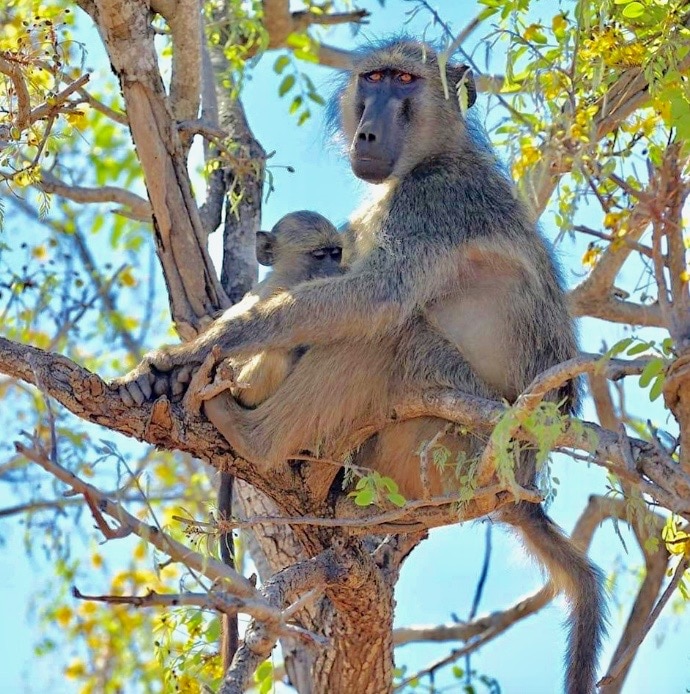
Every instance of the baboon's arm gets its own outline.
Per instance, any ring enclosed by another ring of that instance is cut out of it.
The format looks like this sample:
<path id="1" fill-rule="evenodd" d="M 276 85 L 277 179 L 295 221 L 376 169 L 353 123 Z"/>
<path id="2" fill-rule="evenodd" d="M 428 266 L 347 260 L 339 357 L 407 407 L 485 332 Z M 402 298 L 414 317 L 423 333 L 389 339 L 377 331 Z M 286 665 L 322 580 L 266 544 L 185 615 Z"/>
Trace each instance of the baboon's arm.
<path id="1" fill-rule="evenodd" d="M 366 339 L 382 333 L 387 333 L 405 321 L 416 310 L 457 282 L 457 271 L 453 272 L 454 263 L 434 262 L 433 258 L 423 258 L 412 249 L 404 258 L 393 258 L 383 251 L 348 275 L 305 283 L 257 304 L 238 315 L 230 310 L 217 319 L 208 330 L 191 342 L 152 352 L 146 359 L 157 369 L 164 371 L 193 362 L 202 362 L 214 346 L 220 347 L 223 356 L 248 354 L 267 349 L 290 349 L 304 344 L 313 345 L 329 343 L 345 339 Z"/>
<path id="2" fill-rule="evenodd" d="M 457 263 L 452 259 L 435 257 L 425 248 L 417 248 L 415 243 L 410 243 L 404 252 L 379 249 L 373 252 L 348 275 L 305 283 L 257 304 L 240 314 L 230 309 L 212 324 L 210 328 L 192 341 L 150 352 L 132 372 L 112 382 L 127 404 L 141 404 L 155 394 L 161 394 L 172 388 L 173 393 L 182 391 L 189 376 L 189 368 L 201 363 L 216 345 L 221 349 L 221 356 L 240 356 L 271 349 L 288 350 L 299 346 L 324 344 L 346 339 L 364 339 L 393 331 L 418 309 L 446 292 L 457 283 Z M 181 369 L 167 380 L 164 374 Z"/>

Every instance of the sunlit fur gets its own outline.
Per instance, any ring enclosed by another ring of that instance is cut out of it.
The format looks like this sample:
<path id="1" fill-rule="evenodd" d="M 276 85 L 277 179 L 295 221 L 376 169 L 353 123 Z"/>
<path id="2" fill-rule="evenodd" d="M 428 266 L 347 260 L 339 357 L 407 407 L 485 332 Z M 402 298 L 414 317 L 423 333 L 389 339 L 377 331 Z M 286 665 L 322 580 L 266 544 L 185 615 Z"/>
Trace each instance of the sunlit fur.
<path id="1" fill-rule="evenodd" d="M 531 216 L 488 149 L 476 143 L 454 98 L 444 99 L 434 51 L 415 42 L 398 42 L 360 55 L 338 100 L 344 137 L 352 140 L 365 107 L 358 85 L 360 76 L 375 70 L 393 69 L 417 75 L 423 80 L 398 116 L 395 129 L 403 139 L 389 176 L 375 202 L 352 218 L 350 228 L 357 249 L 351 270 L 342 277 L 305 283 L 257 304 L 241 315 L 225 315 L 195 342 L 153 353 L 131 379 L 149 389 L 156 370 L 168 371 L 201 362 L 215 344 L 234 356 L 270 349 L 288 349 L 307 344 L 311 347 L 276 392 L 255 410 L 245 411 L 229 398 L 207 406 L 207 414 L 239 454 L 269 469 L 304 450 L 329 454 L 355 429 L 388 414 L 397 397 L 413 389 L 452 388 L 479 396 L 514 400 L 540 372 L 577 354 L 574 331 L 554 264 Z M 565 687 L 567 694 L 590 694 L 595 688 L 597 657 L 604 628 L 604 607 L 600 574 L 535 504 L 521 503 L 502 509 L 496 516 L 513 527 L 571 601 L 570 630 Z M 391 425 L 360 449 L 356 462 L 393 476 L 408 499 L 422 494 L 419 448 L 447 424 L 441 420 L 424 418 Z M 472 435 L 447 434 L 442 441 L 455 454 L 475 455 L 482 446 Z M 534 456 L 524 455 L 515 474 L 519 483 L 530 484 L 536 476 Z M 454 470 L 430 475 L 430 494 L 454 488 Z M 551 396 L 570 411 L 576 398 L 576 388 L 570 383 Z M 452 65 L 446 70 L 451 85 L 464 68 Z"/>
<path id="2" fill-rule="evenodd" d="M 334 248 L 342 249 L 347 237 L 340 234 L 332 223 L 320 214 L 305 210 L 287 214 L 278 221 L 270 232 L 260 232 L 257 238 L 257 256 L 261 264 L 272 267 L 271 273 L 251 291 L 245 297 L 233 310 L 237 314 L 252 307 L 258 301 L 265 300 L 306 281 L 319 277 L 342 274 L 344 267 L 337 263 L 330 263 L 326 273 L 322 268 L 323 261 L 316 260 L 311 254 L 315 251 Z M 235 365 L 235 380 L 242 386 L 232 390 L 235 399 L 246 407 L 254 407 L 267 399 L 285 379 L 299 357 L 300 349 L 286 350 L 265 350 Z M 266 246 L 267 240 L 271 243 L 270 252 Z"/>

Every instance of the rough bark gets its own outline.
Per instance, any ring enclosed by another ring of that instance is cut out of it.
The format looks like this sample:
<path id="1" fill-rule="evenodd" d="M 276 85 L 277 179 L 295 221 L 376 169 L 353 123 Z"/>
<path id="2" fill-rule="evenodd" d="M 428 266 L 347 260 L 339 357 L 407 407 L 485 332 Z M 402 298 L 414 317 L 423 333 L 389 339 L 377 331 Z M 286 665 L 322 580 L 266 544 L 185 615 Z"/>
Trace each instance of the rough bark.
<path id="1" fill-rule="evenodd" d="M 118 77 L 127 108 L 128 119 L 133 140 L 141 163 L 152 208 L 156 243 L 170 299 L 171 310 L 179 335 L 184 338 L 194 337 L 213 313 L 229 304 L 215 273 L 208 253 L 196 203 L 193 196 L 178 132 L 159 71 L 149 7 L 146 2 L 97 0 L 92 4 L 82 3 L 83 8 L 92 16 L 105 45 L 113 70 Z"/>

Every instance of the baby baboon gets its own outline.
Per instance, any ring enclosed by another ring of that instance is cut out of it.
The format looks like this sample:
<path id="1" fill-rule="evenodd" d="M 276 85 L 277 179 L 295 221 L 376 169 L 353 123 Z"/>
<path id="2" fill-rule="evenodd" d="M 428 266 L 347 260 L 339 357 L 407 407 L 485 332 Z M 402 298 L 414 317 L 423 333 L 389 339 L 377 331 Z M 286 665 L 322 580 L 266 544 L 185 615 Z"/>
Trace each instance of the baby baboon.
<path id="1" fill-rule="evenodd" d="M 360 54 L 338 99 L 338 124 L 348 141 L 351 166 L 357 177 L 382 186 L 382 195 L 354 219 L 352 227 L 357 246 L 356 260 L 346 276 L 311 282 L 258 303 L 240 316 L 224 316 L 194 342 L 154 352 L 120 383 L 148 398 L 156 385 L 156 371 L 177 371 L 202 362 L 216 344 L 232 356 L 268 349 L 291 349 L 306 343 L 310 348 L 272 398 L 251 412 L 224 402 L 207 407 L 207 412 L 238 453 L 265 465 L 276 465 L 297 452 L 321 446 L 327 451 L 356 427 L 387 413 L 394 397 L 413 388 L 449 387 L 477 395 L 514 400 L 538 373 L 576 354 L 576 341 L 554 262 L 530 215 L 487 147 L 475 139 L 456 98 L 445 99 L 437 57 L 430 47 L 411 41 L 395 41 Z M 514 527 L 571 601 L 566 694 L 588 694 L 594 691 L 598 653 L 604 628 L 604 607 L 600 574 L 548 518 L 541 506 L 522 502 L 499 510 L 498 518 Z M 407 496 L 421 491 L 418 449 L 446 424 L 428 418 L 390 425 L 365 447 L 359 462 L 393 475 Z M 469 107 L 475 100 L 474 88 L 467 66 L 446 65 L 446 78 L 450 87 L 464 83 Z M 534 456 L 524 455 L 515 474 L 518 482 L 526 486 L 536 478 Z M 569 383 L 553 396 L 569 411 L 576 401 L 576 387 Z M 470 436 L 456 436 L 457 448 L 477 452 L 479 443 Z M 430 481 L 432 494 L 453 482 L 438 476 Z"/>
<path id="2" fill-rule="evenodd" d="M 236 313 L 248 310 L 258 301 L 262 301 L 307 281 L 343 274 L 343 243 L 345 239 L 325 217 L 312 211 L 300 211 L 286 214 L 276 223 L 271 232 L 258 231 L 256 246 L 257 260 L 261 265 L 272 268 L 272 272 L 247 295 L 235 309 Z M 236 370 L 236 380 L 242 386 L 232 390 L 235 399 L 245 407 L 255 407 L 272 395 L 291 370 L 303 350 L 297 348 L 290 350 L 264 350 L 245 361 Z"/>
<path id="3" fill-rule="evenodd" d="M 272 272 L 250 292 L 232 310 L 236 316 L 249 310 L 254 304 L 287 290 L 302 282 L 342 274 L 344 270 L 342 263 L 344 238 L 328 220 L 320 214 L 309 211 L 298 211 L 283 216 L 269 232 L 259 231 L 256 238 L 256 257 L 261 265 L 272 268 Z M 241 387 L 232 388 L 232 396 L 245 407 L 255 407 L 272 395 L 292 369 L 302 350 L 297 348 L 290 350 L 266 350 L 235 364 L 235 379 Z M 218 512 L 221 518 L 232 517 L 233 476 L 228 473 L 219 473 Z M 221 651 L 224 671 L 228 666 L 237 647 L 237 626 L 223 619 Z M 221 557 L 227 565 L 234 566 L 232 533 L 222 533 L 220 539 Z M 216 396 L 222 400 L 228 396 Z"/>

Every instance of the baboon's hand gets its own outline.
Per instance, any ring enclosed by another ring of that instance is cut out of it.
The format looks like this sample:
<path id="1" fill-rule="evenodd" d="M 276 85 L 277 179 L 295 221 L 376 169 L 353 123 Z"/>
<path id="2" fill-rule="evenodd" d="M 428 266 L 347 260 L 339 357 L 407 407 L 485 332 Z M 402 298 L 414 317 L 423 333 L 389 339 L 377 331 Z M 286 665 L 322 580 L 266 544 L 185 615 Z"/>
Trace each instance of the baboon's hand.
<path id="1" fill-rule="evenodd" d="M 198 365 L 188 351 L 181 346 L 176 346 L 157 350 L 148 353 L 137 367 L 124 376 L 111 381 L 110 386 L 117 390 L 124 403 L 128 406 L 141 405 L 150 400 L 166 394 L 174 400 L 181 399 L 191 378 L 194 368 Z"/>

